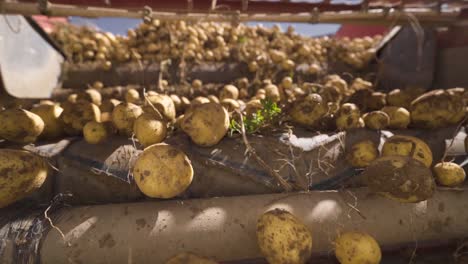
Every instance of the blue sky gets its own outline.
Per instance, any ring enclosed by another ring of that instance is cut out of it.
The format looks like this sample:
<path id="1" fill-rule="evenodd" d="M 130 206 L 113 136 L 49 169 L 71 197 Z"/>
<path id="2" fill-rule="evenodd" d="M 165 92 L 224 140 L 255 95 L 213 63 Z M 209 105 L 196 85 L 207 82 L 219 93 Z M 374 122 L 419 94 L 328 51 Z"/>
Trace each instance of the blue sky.
<path id="1" fill-rule="evenodd" d="M 140 23 L 141 19 L 114 18 L 102 18 L 92 19 L 77 17 L 71 17 L 70 20 L 73 23 L 79 25 L 86 25 L 95 26 L 101 29 L 101 30 L 111 32 L 115 34 L 125 35 L 129 28 L 133 28 Z M 281 27 L 285 30 L 290 24 L 295 28 L 297 33 L 308 36 L 317 36 L 336 33 L 335 32 L 339 29 L 340 25 L 334 24 L 314 24 L 292 23 L 280 23 Z M 271 26 L 276 23 L 263 22 L 262 24 L 265 26 Z M 250 25 L 255 25 L 259 23 L 247 23 Z"/>

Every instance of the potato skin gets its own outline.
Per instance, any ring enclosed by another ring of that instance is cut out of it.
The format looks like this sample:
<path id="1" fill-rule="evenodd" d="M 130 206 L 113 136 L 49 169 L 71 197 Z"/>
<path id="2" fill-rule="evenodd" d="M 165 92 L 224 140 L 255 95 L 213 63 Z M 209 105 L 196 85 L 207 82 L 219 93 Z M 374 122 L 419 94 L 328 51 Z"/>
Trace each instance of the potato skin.
<path id="1" fill-rule="evenodd" d="M 70 135 L 78 135 L 82 133 L 83 128 L 87 122 L 91 121 L 95 121 L 99 122 L 101 117 L 101 113 L 99 107 L 94 104 L 84 100 L 79 100 L 75 103 L 66 103 L 62 104 L 63 109 L 64 109 L 61 115 L 61 120 L 64 124 L 64 128 L 66 133 Z"/>
<path id="2" fill-rule="evenodd" d="M 295 102 L 291 110 L 290 115 L 293 121 L 298 124 L 307 127 L 312 128 L 316 128 L 319 126 L 321 118 L 326 115 L 327 111 L 327 104 L 323 101 L 321 96 L 317 94 L 310 94 L 304 98 Z"/>
<path id="3" fill-rule="evenodd" d="M 7 109 L 0 112 L 0 137 L 13 142 L 23 144 L 27 144 L 35 142 L 39 136 L 43 132 L 45 124 L 43 120 L 37 115 L 33 113 L 26 110 L 13 108 L 11 109 Z"/>
<path id="4" fill-rule="evenodd" d="M 307 262 L 311 256 L 312 246 L 312 237 L 311 233 L 303 223 L 292 214 L 284 210 L 274 209 L 263 214 L 257 221 L 257 241 L 261 252 L 270 264 L 283 264 L 287 263 L 294 264 L 302 264 Z"/>
<path id="5" fill-rule="evenodd" d="M 435 90 L 422 95 L 414 100 L 411 104 L 411 115 L 413 125 L 420 128 L 438 128 L 456 124 L 463 120 L 465 116 L 465 106 L 463 97 L 451 92 L 443 90 Z"/>
<path id="6" fill-rule="evenodd" d="M 137 90 L 132 88 L 127 91 L 125 95 L 125 101 L 129 103 L 136 103 L 140 100 L 140 96 L 138 91 Z"/>
<path id="7" fill-rule="evenodd" d="M 375 130 L 380 130 L 384 129 L 389 125 L 390 119 L 389 117 L 385 112 L 381 111 L 373 111 L 364 115 L 363 120 L 364 118 L 365 125 L 367 128 Z"/>
<path id="8" fill-rule="evenodd" d="M 175 105 L 173 101 L 170 96 L 162 94 L 157 94 L 155 95 L 151 95 L 146 97 L 148 102 L 146 102 L 145 111 L 150 112 L 154 112 L 154 111 L 153 107 L 149 105 L 149 102 L 156 108 L 166 121 L 174 121 L 176 117 L 176 110 Z"/>
<path id="9" fill-rule="evenodd" d="M 436 164 L 433 169 L 436 179 L 436 180 L 439 184 L 445 186 L 452 187 L 462 184 L 466 177 L 466 174 L 463 168 L 459 165 L 455 163 L 449 162 L 442 162 L 437 164 Z"/>
<path id="10" fill-rule="evenodd" d="M 106 123 L 102 123 L 94 121 L 90 121 L 84 126 L 83 131 L 84 139 L 90 144 L 96 144 L 104 142 L 109 136 L 111 133 L 110 134 L 110 130 L 107 126 L 106 128 Z"/>
<path id="11" fill-rule="evenodd" d="M 360 127 L 360 111 L 358 107 L 354 104 L 350 103 L 346 103 L 342 105 L 337 114 L 336 123 L 337 128 L 340 130 L 346 130 L 352 128 L 356 128 Z"/>
<path id="12" fill-rule="evenodd" d="M 375 192 L 383 195 L 389 198 L 400 202 L 413 203 L 426 200 L 433 195 L 435 188 L 435 182 L 431 170 L 418 160 L 410 157 L 400 156 L 388 156 L 381 157 L 372 162 L 365 170 L 362 175 L 370 189 Z"/>
<path id="13" fill-rule="evenodd" d="M 31 109 L 31 111 L 39 116 L 44 122 L 44 128 L 39 138 L 51 139 L 56 138 L 60 136 L 64 133 L 63 128 L 63 124 L 60 120 L 60 116 L 63 111 L 63 108 L 56 104 L 41 104 Z"/>
<path id="14" fill-rule="evenodd" d="M 173 257 L 168 260 L 165 264 L 217 264 L 217 262 L 207 258 L 198 256 L 192 253 L 188 252 L 183 252 L 185 253 L 180 253 Z"/>
<path id="15" fill-rule="evenodd" d="M 354 144 L 348 152 L 347 150 L 347 159 L 350 164 L 354 167 L 366 167 L 379 156 L 379 153 L 376 145 L 370 140 L 364 140 Z"/>
<path id="16" fill-rule="evenodd" d="M 167 129 L 166 124 L 164 121 L 156 119 L 152 114 L 144 113 L 138 117 L 134 123 L 134 127 L 133 130 L 136 137 L 140 143 L 145 147 L 158 143 L 162 142 L 165 138 L 167 133 Z"/>
<path id="17" fill-rule="evenodd" d="M 48 173 L 48 167 L 44 159 L 39 156 L 29 152 L 21 150 L 4 149 L 0 149 L 0 208 L 5 207 L 25 197 L 41 187 L 45 181 Z"/>
<path id="18" fill-rule="evenodd" d="M 144 111 L 138 106 L 134 104 L 130 103 L 122 103 L 115 107 L 112 113 L 112 121 L 114 125 L 119 132 L 121 134 L 125 136 L 131 136 L 133 131 L 133 126 L 135 121 Z"/>
<path id="19" fill-rule="evenodd" d="M 186 155 L 181 151 L 169 145 L 162 143 L 148 146 L 137 159 L 132 172 L 138 187 L 146 196 L 154 198 L 172 198 L 180 194 L 186 190 L 191 183 L 193 178 L 193 169 L 190 161 Z"/>
<path id="20" fill-rule="evenodd" d="M 226 109 L 219 104 L 213 103 L 207 103 L 205 104 L 199 105 L 192 108 L 185 113 L 181 125 L 182 130 L 189 135 L 193 142 L 198 145 L 207 147 L 215 145 L 226 135 L 229 127 L 229 115 Z"/>
<path id="21" fill-rule="evenodd" d="M 232 99 L 237 100 L 239 97 L 239 92 L 238 88 L 233 85 L 225 85 L 222 89 L 219 95 L 219 98 L 221 101 L 225 99 Z"/>
<path id="22" fill-rule="evenodd" d="M 428 145 L 423 141 L 418 138 L 409 136 L 395 135 L 386 140 L 382 148 L 382 156 L 410 156 L 420 161 L 428 167 L 432 166 L 433 158 L 432 151 Z"/>
<path id="23" fill-rule="evenodd" d="M 335 244 L 335 254 L 338 260 L 342 264 L 376 264 L 380 263 L 381 259 L 381 250 L 379 245 L 375 239 L 369 235 L 364 233 L 353 231 L 355 232 L 347 232 L 342 234 L 336 239 Z"/>
<path id="24" fill-rule="evenodd" d="M 410 113 L 407 109 L 401 107 L 387 106 L 381 109 L 381 111 L 385 112 L 389 117 L 389 123 L 388 127 L 392 129 L 406 129 L 410 123 L 411 122 Z"/>

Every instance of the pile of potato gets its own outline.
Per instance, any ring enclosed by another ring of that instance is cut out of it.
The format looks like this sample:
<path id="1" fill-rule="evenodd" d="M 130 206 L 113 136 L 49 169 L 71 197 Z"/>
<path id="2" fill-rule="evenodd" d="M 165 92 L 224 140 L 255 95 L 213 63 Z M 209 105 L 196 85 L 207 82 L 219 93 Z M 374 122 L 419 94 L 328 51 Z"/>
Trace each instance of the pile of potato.
<path id="1" fill-rule="evenodd" d="M 97 62 L 105 68 L 110 68 L 112 64 L 134 61 L 141 61 L 158 62 L 170 59 L 201 62 L 245 62 L 251 72 L 264 71 L 270 69 L 289 71 L 294 70 L 299 65 L 304 65 L 308 73 L 313 74 L 321 73 L 327 66 L 330 60 L 343 62 L 357 69 L 363 68 L 373 57 L 375 53 L 375 45 L 381 40 L 381 36 L 350 39 L 332 39 L 328 37 L 312 38 L 298 35 L 291 26 L 285 32 L 278 26 L 267 28 L 260 25 L 252 27 L 241 24 L 235 27 L 228 23 L 221 23 L 203 22 L 191 24 L 183 21 L 171 22 L 162 22 L 156 19 L 147 23 L 141 23 L 137 28 L 128 30 L 127 36 L 115 36 L 110 33 L 102 33 L 90 27 L 78 27 L 66 24 L 58 25 L 56 30 L 50 34 L 63 48 L 67 55 L 76 63 L 91 61 Z"/>

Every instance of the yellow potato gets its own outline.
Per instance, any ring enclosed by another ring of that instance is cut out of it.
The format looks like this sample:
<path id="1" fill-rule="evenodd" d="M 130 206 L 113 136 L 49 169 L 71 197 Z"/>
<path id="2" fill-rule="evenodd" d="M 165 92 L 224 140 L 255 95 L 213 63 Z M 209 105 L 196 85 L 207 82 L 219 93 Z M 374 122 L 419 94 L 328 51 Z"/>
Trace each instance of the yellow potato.
<path id="1" fill-rule="evenodd" d="M 311 233 L 305 225 L 300 220 L 290 213 L 284 210 L 274 209 L 263 214 L 257 221 L 257 241 L 262 254 L 270 264 L 283 264 L 287 263 L 296 264 L 302 264 L 307 263 L 311 255 L 312 247 L 312 237 Z"/>
<path id="2" fill-rule="evenodd" d="M 210 100 L 208 98 L 200 96 L 199 96 L 195 98 L 190 102 L 190 106 L 194 107 L 200 105 L 208 103 L 210 103 Z"/>
<path id="3" fill-rule="evenodd" d="M 115 107 L 112 113 L 112 121 L 114 125 L 121 135 L 127 136 L 131 136 L 133 131 L 133 126 L 136 119 L 143 113 L 142 109 L 138 106 L 134 104 L 130 103 L 122 103 Z"/>
<path id="4" fill-rule="evenodd" d="M 378 110 L 383 108 L 386 104 L 386 94 L 379 92 L 373 92 L 369 98 L 368 98 L 366 103 L 366 107 L 371 110 Z"/>
<path id="5" fill-rule="evenodd" d="M 385 112 L 381 111 L 374 111 L 364 115 L 364 118 L 365 126 L 370 129 L 376 130 L 380 130 L 384 129 L 388 127 L 390 121 L 389 117 Z"/>
<path id="6" fill-rule="evenodd" d="M 146 148 L 136 161 L 133 169 L 133 173 L 137 186 L 146 196 L 154 198 L 172 198 L 180 194 L 186 190 L 192 182 L 193 176 L 193 169 L 190 161 L 186 155 L 181 151 L 167 144 L 159 143 Z"/>
<path id="7" fill-rule="evenodd" d="M 252 99 L 254 100 L 249 101 L 246 105 L 245 111 L 247 116 L 250 117 L 254 114 L 256 114 L 258 110 L 264 109 L 263 108 L 263 106 L 260 100 L 256 99 Z"/>
<path id="8" fill-rule="evenodd" d="M 137 118 L 134 124 L 133 130 L 136 137 L 140 143 L 145 147 L 158 143 L 162 142 L 165 138 L 167 133 L 167 127 L 165 122 L 156 118 L 152 114 L 144 113 Z"/>
<path id="9" fill-rule="evenodd" d="M 286 71 L 290 71 L 294 70 L 295 65 L 294 61 L 293 61 L 289 59 L 282 61 L 281 66 L 282 69 Z"/>
<path id="10" fill-rule="evenodd" d="M 183 131 L 189 135 L 193 142 L 194 142 L 198 145 L 207 147 L 215 145 L 226 135 L 229 127 L 229 115 L 226 109 L 219 104 L 213 103 L 208 103 L 196 106 L 188 110 L 185 114 L 181 124 Z"/>
<path id="11" fill-rule="evenodd" d="M 2 172 L 0 176 L 0 208 L 3 208 L 27 196 L 40 188 L 47 178 L 48 170 L 48 164 L 39 156 L 29 152 L 21 150 L 5 149 L 0 149 L 0 171 Z"/>
<path id="12" fill-rule="evenodd" d="M 356 167 L 366 167 L 379 156 L 379 153 L 376 145 L 370 140 L 363 140 L 352 145 L 351 149 L 346 151 L 347 153 L 347 159 L 351 166 Z"/>
<path id="13" fill-rule="evenodd" d="M 27 144 L 35 142 L 39 136 L 43 132 L 45 124 L 43 120 L 37 114 L 21 109 L 11 108 L 13 109 L 7 109 L 0 112 L 0 137 L 5 139 L 16 143 Z"/>
<path id="14" fill-rule="evenodd" d="M 170 96 L 162 94 L 158 94 L 156 95 L 150 95 L 146 97 L 145 112 L 156 114 L 157 114 L 158 111 L 166 121 L 171 121 L 175 120 L 176 114 L 176 109 L 173 101 L 170 97 Z M 158 110 L 157 112 L 153 109 L 155 108 Z"/>
<path id="15" fill-rule="evenodd" d="M 63 128 L 63 124 L 60 120 L 60 116 L 63 110 L 59 105 L 53 104 L 52 105 L 48 104 L 43 104 L 35 107 L 30 111 L 40 116 L 39 117 L 43 120 L 44 124 L 44 128 L 41 134 L 40 133 L 40 138 L 51 139 L 61 136 L 64 132 Z"/>
<path id="16" fill-rule="evenodd" d="M 171 94 L 170 97 L 174 104 L 176 111 L 177 112 L 181 112 L 183 111 L 183 107 L 181 98 L 177 95 L 175 94 Z"/>
<path id="17" fill-rule="evenodd" d="M 217 262 L 213 260 L 204 257 L 198 256 L 192 253 L 188 252 L 183 252 L 185 253 L 180 253 L 173 257 L 168 260 L 165 264 L 217 264 Z"/>
<path id="18" fill-rule="evenodd" d="M 208 95 L 207 99 L 208 98 L 210 102 L 215 103 L 220 103 L 219 98 L 214 95 Z M 231 99 L 226 99 L 229 100 Z M 231 100 L 233 100 L 232 98 Z"/>
<path id="19" fill-rule="evenodd" d="M 364 80 L 361 78 L 358 78 L 354 79 L 350 87 L 351 90 L 354 91 L 370 89 L 372 89 L 372 83 Z"/>
<path id="20" fill-rule="evenodd" d="M 347 94 L 348 90 L 348 85 L 345 80 L 341 79 L 338 75 L 332 75 L 328 76 L 325 86 L 329 86 L 337 88 L 340 94 L 345 95 L 343 94 Z"/>
<path id="21" fill-rule="evenodd" d="M 64 109 L 61 115 L 61 120 L 64 124 L 64 128 L 66 133 L 70 135 L 77 135 L 81 134 L 86 123 L 90 121 L 95 121 L 100 122 L 101 115 L 100 110 L 98 106 L 94 104 L 84 100 L 79 100 L 75 103 L 67 103 L 62 104 L 63 109 Z"/>
<path id="22" fill-rule="evenodd" d="M 328 107 L 326 103 L 322 99 L 320 95 L 316 94 L 310 94 L 304 98 L 300 100 L 295 102 L 291 110 L 290 115 L 294 122 L 303 126 L 311 128 L 317 128 L 320 124 L 321 119 L 327 114 Z"/>
<path id="23" fill-rule="evenodd" d="M 389 123 L 388 127 L 392 129 L 406 129 L 410 123 L 411 122 L 410 113 L 409 111 L 404 108 L 400 107 L 391 106 L 387 106 L 381 109 L 381 111 L 385 112 L 389 117 Z"/>
<path id="24" fill-rule="evenodd" d="M 353 128 L 357 128 L 361 126 L 360 121 L 360 113 L 359 108 L 354 104 L 350 103 L 346 103 L 342 105 L 337 114 L 336 121 L 336 125 L 339 130 L 345 130 Z"/>
<path id="25" fill-rule="evenodd" d="M 352 231 L 354 232 L 347 232 L 342 234 L 336 239 L 335 244 L 335 254 L 338 260 L 342 264 L 376 264 L 380 263 L 381 259 L 381 250 L 379 245 L 375 239 L 371 236 L 365 233 Z"/>
<path id="26" fill-rule="evenodd" d="M 400 156 L 384 156 L 375 160 L 368 166 L 361 175 L 365 180 L 370 190 L 383 195 L 391 199 L 404 203 L 414 203 L 426 200 L 433 196 L 435 189 L 435 182 L 431 170 L 420 161 L 410 157 Z"/>
<path id="27" fill-rule="evenodd" d="M 420 161 L 428 167 L 432 166 L 433 157 L 432 152 L 429 146 L 423 141 L 418 138 L 409 136 L 398 135 L 394 135 L 385 141 L 382 148 L 382 156 L 409 156 L 416 159 Z"/>
<path id="28" fill-rule="evenodd" d="M 84 100 L 92 103 L 98 106 L 100 105 L 102 101 L 102 97 L 99 91 L 95 89 L 88 89 L 84 91 L 79 93 L 78 94 L 76 99 L 77 101 L 82 100 Z"/>
<path id="29" fill-rule="evenodd" d="M 202 81 L 198 79 L 196 79 L 192 81 L 192 86 L 196 91 L 201 89 L 203 85 Z"/>
<path id="30" fill-rule="evenodd" d="M 74 103 L 76 103 L 78 95 L 79 94 L 73 93 L 75 94 L 70 94 L 67 98 L 67 102 Z"/>
<path id="31" fill-rule="evenodd" d="M 92 144 L 96 144 L 104 142 L 109 136 L 111 134 L 110 129 L 108 126 L 110 125 L 108 122 L 102 123 L 94 121 L 90 121 L 84 126 L 83 131 L 84 138 L 88 143 Z"/>
<path id="32" fill-rule="evenodd" d="M 435 165 L 433 169 L 436 179 L 439 184 L 444 186 L 453 187 L 459 185 L 464 182 L 465 178 L 466 178 L 466 174 L 463 168 L 459 165 L 455 163 L 451 162 L 442 162 Z"/>
<path id="33" fill-rule="evenodd" d="M 445 90 L 435 90 L 422 95 L 414 100 L 411 104 L 411 121 L 414 126 L 422 128 L 438 128 L 457 124 L 464 119 L 466 115 L 465 110 L 465 105 L 463 97 Z"/>
<path id="34" fill-rule="evenodd" d="M 424 89 L 420 88 L 412 87 L 410 88 L 402 90 L 398 89 L 397 89 L 390 91 L 387 95 L 387 102 L 389 106 L 402 107 L 410 110 L 411 102 L 415 99 L 420 95 L 424 93 Z"/>
<path id="35" fill-rule="evenodd" d="M 225 99 L 221 101 L 221 105 L 226 108 L 226 109 L 228 112 L 232 112 L 236 110 L 240 109 L 240 106 L 239 102 L 233 99 Z"/>
<path id="36" fill-rule="evenodd" d="M 282 80 L 281 84 L 283 88 L 287 89 L 291 89 L 293 85 L 293 81 L 291 77 L 287 76 L 289 77 L 284 77 Z"/>
<path id="37" fill-rule="evenodd" d="M 225 85 L 221 91 L 219 97 L 219 98 L 221 101 L 225 99 L 233 99 L 237 100 L 239 96 L 239 92 L 238 88 L 233 85 Z"/>
<path id="38" fill-rule="evenodd" d="M 115 107 L 121 103 L 119 100 L 115 99 L 105 99 L 107 100 L 103 100 L 103 101 L 99 107 L 102 114 L 103 113 L 111 113 Z"/>
<path id="39" fill-rule="evenodd" d="M 97 90 L 104 88 L 104 87 L 103 83 L 99 81 L 95 81 L 92 86 L 94 89 L 99 89 Z"/>
<path id="40" fill-rule="evenodd" d="M 136 103 L 140 100 L 140 96 L 138 91 L 137 90 L 132 88 L 132 89 L 127 90 L 126 94 L 125 95 L 125 101 L 128 103 Z"/>

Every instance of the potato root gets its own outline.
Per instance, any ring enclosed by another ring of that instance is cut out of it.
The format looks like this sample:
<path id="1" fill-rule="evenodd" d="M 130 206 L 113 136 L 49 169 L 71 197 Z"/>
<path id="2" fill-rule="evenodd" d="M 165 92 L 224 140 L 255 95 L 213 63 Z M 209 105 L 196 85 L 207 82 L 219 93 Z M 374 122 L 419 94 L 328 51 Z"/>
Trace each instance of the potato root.
<path id="1" fill-rule="evenodd" d="M 274 209 L 263 214 L 257 221 L 257 241 L 262 254 L 270 264 L 282 264 L 287 263 L 302 264 L 307 262 L 311 256 L 312 244 L 312 237 L 311 233 L 305 225 L 300 220 L 290 213 L 284 210 Z"/>
<path id="2" fill-rule="evenodd" d="M 353 231 L 341 234 L 335 241 L 335 255 L 340 263 L 341 264 L 376 264 L 380 263 L 382 255 L 380 247 L 376 240 L 371 236 L 365 233 Z"/>
<path id="3" fill-rule="evenodd" d="M 133 173 L 137 186 L 146 196 L 154 198 L 172 198 L 180 194 L 186 190 L 192 182 L 193 176 L 193 169 L 190 161 L 186 155 L 181 151 L 167 144 L 159 143 L 146 148 L 136 161 L 133 169 Z"/>

